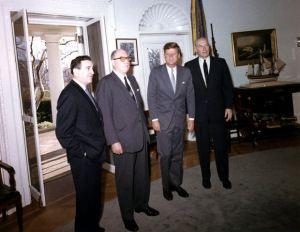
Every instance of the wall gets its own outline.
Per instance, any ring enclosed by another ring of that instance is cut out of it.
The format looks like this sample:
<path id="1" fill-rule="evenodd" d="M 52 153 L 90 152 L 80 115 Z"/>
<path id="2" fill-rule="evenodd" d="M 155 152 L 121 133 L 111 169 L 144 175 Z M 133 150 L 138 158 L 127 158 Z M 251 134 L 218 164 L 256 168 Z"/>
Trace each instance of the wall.
<path id="1" fill-rule="evenodd" d="M 220 56 L 226 58 L 232 75 L 235 87 L 249 82 L 245 75 L 247 66 L 234 67 L 233 60 L 231 42 L 231 33 L 234 32 L 272 28 L 276 29 L 277 36 L 278 54 L 281 59 L 285 61 L 287 65 L 280 74 L 279 80 L 296 81 L 300 81 L 300 48 L 296 48 L 296 37 L 300 35 L 300 26 L 299 28 L 300 16 L 299 12 L 300 6 L 300 1 L 290 0 L 246 0 L 242 1 L 238 0 L 203 0 L 204 9 L 208 28 L 212 22 L 214 29 L 214 36 L 216 41 L 216 45 Z M 300 94 L 293 95 L 295 113 L 298 118 L 298 122 L 300 122 Z M 211 38 L 210 27 L 209 29 L 209 38 Z"/>
<path id="2" fill-rule="evenodd" d="M 225 1 L 219 0 L 203 0 L 204 8 L 208 27 L 213 22 L 214 30 L 214 36 L 217 43 L 217 48 L 221 57 L 226 58 L 233 76 L 234 82 L 236 86 L 247 82 L 247 79 L 245 75 L 246 70 L 246 66 L 234 67 L 231 46 L 231 33 L 242 31 L 275 28 L 277 35 L 278 53 L 280 58 L 284 60 L 287 64 L 280 76 L 280 80 L 300 80 L 300 69 L 299 65 L 300 55 L 300 48 L 296 48 L 296 37 L 300 35 L 300 29 L 298 23 L 300 20 L 299 10 L 300 6 L 300 2 L 292 0 L 267 0 L 263 1 L 257 0 L 248 0 L 244 1 L 234 0 L 229 0 Z M 209 30 L 209 39 L 210 37 L 210 28 Z"/>
<path id="3" fill-rule="evenodd" d="M 152 6 L 159 3 L 163 3 L 170 4 L 174 6 L 179 8 L 185 16 L 189 19 L 190 17 L 190 0 L 176 0 L 170 1 L 148 0 L 114 0 L 115 18 L 115 34 L 116 38 L 137 38 L 138 45 L 139 61 L 139 65 L 134 67 L 133 72 L 139 84 L 142 91 L 142 95 L 145 101 L 147 83 L 145 83 L 145 79 L 143 71 L 144 71 L 142 55 L 140 42 L 139 25 L 141 19 L 146 10 Z M 172 38 L 169 39 L 172 41 Z"/>

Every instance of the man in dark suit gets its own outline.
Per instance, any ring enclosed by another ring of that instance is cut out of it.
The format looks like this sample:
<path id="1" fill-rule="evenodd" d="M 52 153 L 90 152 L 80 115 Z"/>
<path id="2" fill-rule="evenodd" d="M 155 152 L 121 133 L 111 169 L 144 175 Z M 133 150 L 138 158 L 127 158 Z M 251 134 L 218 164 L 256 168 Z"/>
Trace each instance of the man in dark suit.
<path id="1" fill-rule="evenodd" d="M 223 184 L 223 188 L 230 189 L 231 187 L 231 183 L 229 179 L 228 156 L 227 151 L 228 151 L 226 122 L 230 121 L 232 117 L 233 95 L 233 86 L 229 70 L 225 60 L 221 58 L 215 58 L 210 56 L 210 47 L 207 38 L 199 38 L 196 43 L 196 47 L 199 57 L 195 58 L 184 65 L 191 70 L 195 92 L 195 109 L 196 113 L 195 118 L 195 130 L 202 175 L 202 183 L 205 188 L 211 188 L 211 184 L 210 179 L 211 175 L 210 168 L 210 148 L 211 143 L 214 145 L 215 157 L 218 175 Z"/>
<path id="2" fill-rule="evenodd" d="M 143 109 L 143 103 L 138 84 L 134 76 L 127 75 L 130 67 L 130 58 L 124 50 L 120 49 L 112 52 L 111 57 L 113 68 L 113 72 L 101 79 L 96 91 L 97 102 L 103 113 L 105 135 L 108 143 L 111 147 L 115 168 L 115 180 L 119 204 L 123 221 L 126 228 L 131 231 L 137 231 L 139 228 L 134 219 L 134 212 L 142 212 L 149 216 L 155 216 L 160 213 L 148 205 L 150 191 L 149 162 L 148 150 L 147 149 L 149 137 L 146 121 Z"/>
<path id="3" fill-rule="evenodd" d="M 160 161 L 163 191 L 163 196 L 168 200 L 172 200 L 173 196 L 172 191 L 176 191 L 180 197 L 187 197 L 190 195 L 181 186 L 183 178 L 183 161 L 184 139 L 186 124 L 187 112 L 189 118 L 187 124 L 188 130 L 192 132 L 194 125 L 194 90 L 190 70 L 177 64 L 181 55 L 180 48 L 176 42 L 171 42 L 164 45 L 164 55 L 166 63 L 153 69 L 150 74 L 148 86 L 148 102 L 150 117 L 152 121 L 152 125 L 157 134 L 157 147 L 160 157 Z"/>
<path id="4" fill-rule="evenodd" d="M 60 94 L 57 106 L 58 114 L 57 112 L 56 135 L 62 147 L 66 148 L 68 161 L 70 164 L 76 192 L 76 204 L 75 231 L 82 232 L 90 231 L 95 232 L 105 231 L 103 228 L 99 227 L 99 223 L 101 210 L 101 187 L 100 189 L 102 165 L 105 157 L 105 139 L 101 112 L 98 108 L 88 90 L 87 87 L 92 81 L 93 75 L 93 64 L 89 56 L 79 56 L 71 61 L 71 71 L 73 78 Z"/>

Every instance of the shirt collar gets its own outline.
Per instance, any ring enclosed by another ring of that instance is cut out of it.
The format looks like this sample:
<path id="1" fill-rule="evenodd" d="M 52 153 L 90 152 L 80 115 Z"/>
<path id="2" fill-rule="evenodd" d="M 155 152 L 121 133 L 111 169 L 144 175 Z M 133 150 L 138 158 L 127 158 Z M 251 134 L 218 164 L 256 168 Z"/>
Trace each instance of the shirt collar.
<path id="1" fill-rule="evenodd" d="M 173 68 L 173 72 L 176 72 L 177 70 L 177 66 L 176 66 L 172 68 L 170 67 L 166 64 L 167 70 L 170 72 Z"/>
<path id="2" fill-rule="evenodd" d="M 206 59 L 202 58 L 203 57 L 199 57 L 199 62 L 203 63 L 205 59 L 208 63 L 209 61 L 210 63 L 210 57 L 209 55 Z"/>
<path id="3" fill-rule="evenodd" d="M 125 74 L 126 75 L 122 74 L 122 73 L 115 71 L 117 70 L 113 70 L 113 71 L 120 79 L 124 80 L 125 75 L 127 78 L 127 75 Z"/>

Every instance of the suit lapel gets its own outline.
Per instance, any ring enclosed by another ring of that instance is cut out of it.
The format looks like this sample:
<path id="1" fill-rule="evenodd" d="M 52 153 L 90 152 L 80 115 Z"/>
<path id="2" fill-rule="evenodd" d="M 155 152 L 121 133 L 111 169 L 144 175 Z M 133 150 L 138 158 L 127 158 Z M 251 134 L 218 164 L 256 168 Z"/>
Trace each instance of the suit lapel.
<path id="1" fill-rule="evenodd" d="M 129 81 L 135 96 L 135 98 L 137 102 L 136 102 L 138 107 L 141 106 L 142 102 L 141 95 L 140 96 L 140 91 L 139 87 L 134 79 L 134 77 L 132 76 L 128 76 L 128 79 Z"/>
<path id="2" fill-rule="evenodd" d="M 177 65 L 176 69 L 177 68 L 176 83 L 176 88 L 175 95 L 179 93 L 180 92 L 180 88 L 182 84 L 183 78 L 182 68 L 178 65 Z"/>
<path id="3" fill-rule="evenodd" d="M 95 104 L 94 104 L 85 92 L 75 81 L 71 80 L 71 83 L 81 94 L 88 102 L 92 108 L 94 112 L 98 115 L 99 108 L 98 107 L 95 101 Z"/>
<path id="4" fill-rule="evenodd" d="M 202 74 L 199 61 L 199 58 L 195 58 L 197 59 L 194 59 L 194 66 L 196 70 L 197 75 L 198 73 L 197 77 L 199 77 L 198 81 L 202 87 L 202 88 L 206 89 L 206 87 Z"/>
<path id="5" fill-rule="evenodd" d="M 208 77 L 209 81 L 209 82 L 213 81 L 214 77 L 215 67 L 216 66 L 215 63 L 215 59 L 212 57 L 210 57 L 210 61 L 209 74 L 209 79 Z"/>
<path id="6" fill-rule="evenodd" d="M 113 72 L 112 71 L 112 74 L 113 82 L 114 80 L 116 87 L 117 85 L 120 91 L 120 95 L 121 94 L 128 99 L 129 103 L 130 101 L 131 103 L 136 105 L 127 89 L 118 76 Z"/>

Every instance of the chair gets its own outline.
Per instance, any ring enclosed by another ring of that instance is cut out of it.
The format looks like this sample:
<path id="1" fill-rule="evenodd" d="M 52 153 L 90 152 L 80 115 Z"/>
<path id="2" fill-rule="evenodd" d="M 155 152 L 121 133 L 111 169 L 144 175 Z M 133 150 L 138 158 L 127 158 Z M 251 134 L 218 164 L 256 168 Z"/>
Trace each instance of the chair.
<path id="1" fill-rule="evenodd" d="M 1 173 L 0 174 L 0 209 L 2 213 L 3 220 L 7 219 L 6 218 L 6 211 L 13 206 L 17 207 L 16 208 L 16 211 L 18 223 L 19 231 L 23 231 L 22 214 L 22 210 L 21 195 L 16 189 L 15 179 L 14 176 L 15 172 L 14 168 L 5 163 L 1 161 L 0 162 L 0 172 L 2 168 L 3 169 L 7 171 L 9 175 L 9 186 L 4 184 L 2 180 Z"/>

